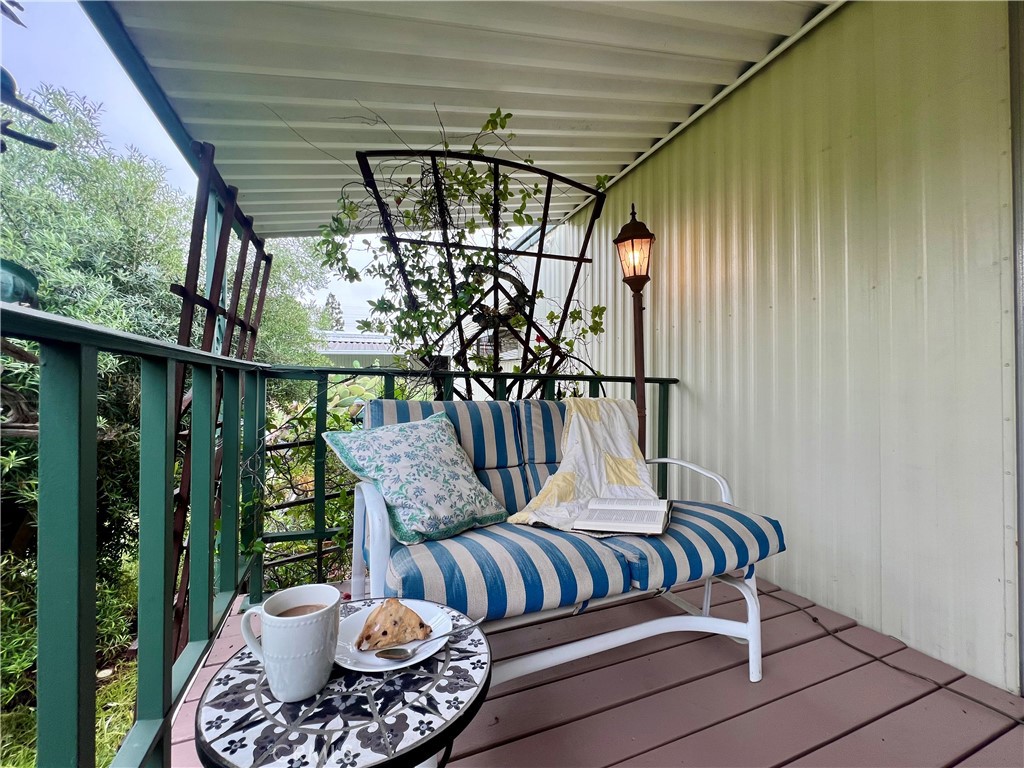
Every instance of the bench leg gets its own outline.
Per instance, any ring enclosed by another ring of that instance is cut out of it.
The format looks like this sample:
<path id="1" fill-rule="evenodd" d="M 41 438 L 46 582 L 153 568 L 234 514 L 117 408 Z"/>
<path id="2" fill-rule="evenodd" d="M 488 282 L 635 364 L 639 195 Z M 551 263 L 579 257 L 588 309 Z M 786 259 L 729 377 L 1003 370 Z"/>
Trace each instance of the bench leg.
<path id="1" fill-rule="evenodd" d="M 364 495 L 357 490 L 354 501 L 352 541 L 352 560 L 351 592 L 353 600 L 366 599 L 366 565 L 364 559 L 362 544 L 365 538 L 365 517 L 366 513 Z"/>
<path id="2" fill-rule="evenodd" d="M 712 595 L 712 579 L 705 579 L 702 609 L 702 616 L 709 616 L 710 614 Z"/>
<path id="3" fill-rule="evenodd" d="M 761 658 L 761 641 L 760 608 L 756 584 L 756 578 L 753 566 L 749 566 L 742 579 L 730 576 L 724 576 L 718 577 L 720 581 L 734 587 L 743 595 L 747 607 L 746 638 L 748 649 L 749 677 L 751 682 L 758 682 L 762 679 Z"/>

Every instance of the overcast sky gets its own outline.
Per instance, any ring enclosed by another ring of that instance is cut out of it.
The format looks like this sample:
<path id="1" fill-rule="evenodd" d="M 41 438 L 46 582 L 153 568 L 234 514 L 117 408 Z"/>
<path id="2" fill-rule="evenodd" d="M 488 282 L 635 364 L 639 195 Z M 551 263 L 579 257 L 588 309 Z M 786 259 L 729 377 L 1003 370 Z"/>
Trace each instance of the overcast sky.
<path id="1" fill-rule="evenodd" d="M 34 2 L 21 0 L 26 10 L 19 16 L 28 28 L 18 27 L 5 19 L 0 26 L 0 55 L 4 67 L 15 77 L 20 93 L 30 92 L 43 83 L 66 88 L 103 105 L 102 128 L 114 148 L 122 150 L 131 144 L 166 167 L 168 182 L 193 198 L 196 190 L 196 176 L 77 2 Z M 314 294 L 321 304 L 332 290 L 344 306 L 347 330 L 355 330 L 355 320 L 365 317 L 368 311 L 366 300 L 380 296 L 383 287 L 377 281 L 353 285 L 334 279 Z"/>

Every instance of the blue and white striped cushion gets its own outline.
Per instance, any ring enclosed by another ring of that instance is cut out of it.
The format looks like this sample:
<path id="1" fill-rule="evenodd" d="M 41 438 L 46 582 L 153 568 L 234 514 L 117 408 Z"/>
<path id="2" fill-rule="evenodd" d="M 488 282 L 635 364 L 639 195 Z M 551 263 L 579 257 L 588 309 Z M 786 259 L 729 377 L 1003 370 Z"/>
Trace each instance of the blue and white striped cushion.
<path id="1" fill-rule="evenodd" d="M 481 482 L 498 500 L 511 515 L 522 509 L 529 500 L 527 483 L 524 468 L 518 467 L 476 470 L 475 474 Z"/>
<path id="2" fill-rule="evenodd" d="M 370 428 L 390 424 L 403 423 L 422 420 L 444 409 L 454 425 L 457 438 L 469 457 L 473 467 L 477 470 L 519 466 L 523 463 L 518 434 L 518 425 L 510 403 L 490 401 L 462 401 L 458 402 L 389 400 L 371 400 L 366 409 L 365 427 Z"/>
<path id="3" fill-rule="evenodd" d="M 524 460 L 526 464 L 556 464 L 562 461 L 561 440 L 565 414 L 565 403 L 558 401 L 536 400 L 522 400 L 515 403 L 519 414 Z"/>
<path id="4" fill-rule="evenodd" d="M 500 523 L 486 528 L 470 530 L 450 539 L 392 548 L 385 589 L 387 596 L 427 599 L 451 606 L 474 618 L 485 617 L 490 620 L 580 603 L 587 600 L 629 591 L 630 570 L 621 554 L 603 545 L 599 540 L 554 530 Z"/>
<path id="5" fill-rule="evenodd" d="M 657 537 L 639 536 L 621 536 L 602 538 L 601 542 L 623 554 L 629 563 L 632 582 L 638 589 L 652 589 L 701 580 L 713 575 L 720 575 L 757 562 L 786 549 L 781 524 L 774 519 L 744 512 L 729 505 L 687 501 L 673 501 L 671 522 L 665 534 Z"/>

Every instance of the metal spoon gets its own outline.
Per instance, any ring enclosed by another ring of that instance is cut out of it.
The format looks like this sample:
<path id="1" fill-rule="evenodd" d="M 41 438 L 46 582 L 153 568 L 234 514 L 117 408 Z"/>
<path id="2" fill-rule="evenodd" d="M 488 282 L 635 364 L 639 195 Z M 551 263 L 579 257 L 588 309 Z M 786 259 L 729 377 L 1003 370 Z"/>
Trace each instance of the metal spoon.
<path id="1" fill-rule="evenodd" d="M 483 617 L 471 623 L 451 630 L 443 634 L 431 637 L 421 641 L 410 647 L 397 647 L 384 649 L 377 651 L 375 655 L 379 658 L 388 660 L 399 661 L 403 661 L 409 659 L 416 653 L 417 649 L 423 645 L 448 636 L 461 633 L 471 629 L 483 622 Z"/>

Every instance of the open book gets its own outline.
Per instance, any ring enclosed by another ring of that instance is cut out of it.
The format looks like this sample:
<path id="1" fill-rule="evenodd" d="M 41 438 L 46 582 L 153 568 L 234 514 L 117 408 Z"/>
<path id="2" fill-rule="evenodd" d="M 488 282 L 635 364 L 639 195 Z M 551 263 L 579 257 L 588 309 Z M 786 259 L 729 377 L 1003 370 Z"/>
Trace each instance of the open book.
<path id="1" fill-rule="evenodd" d="M 579 530 L 601 532 L 654 535 L 660 535 L 666 530 L 669 518 L 669 501 L 660 499 L 638 499 L 596 498 L 590 500 L 587 511 L 574 521 L 573 530 Z"/>

